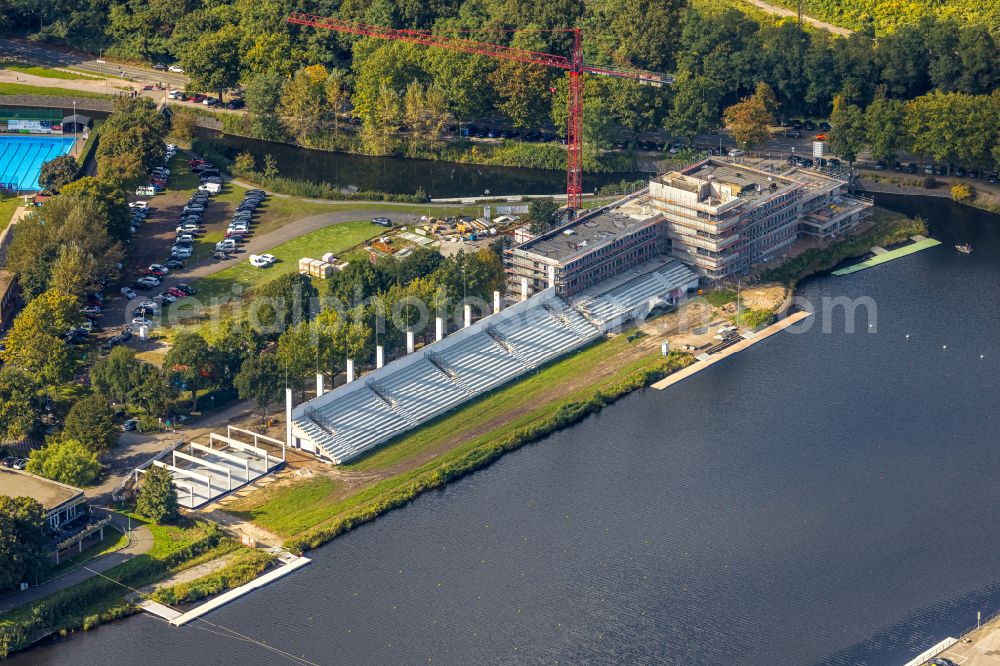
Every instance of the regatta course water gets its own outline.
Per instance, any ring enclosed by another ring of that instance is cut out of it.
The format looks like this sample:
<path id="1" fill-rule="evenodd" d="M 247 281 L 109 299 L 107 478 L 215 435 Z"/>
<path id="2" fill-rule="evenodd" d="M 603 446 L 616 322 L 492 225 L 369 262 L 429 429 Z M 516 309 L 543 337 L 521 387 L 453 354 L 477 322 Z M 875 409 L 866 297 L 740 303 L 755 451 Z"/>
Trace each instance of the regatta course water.
<path id="1" fill-rule="evenodd" d="M 492 466 L 411 503 L 310 553 L 312 565 L 206 616 L 207 622 L 176 629 L 148 616 L 138 616 L 16 655 L 10 664 L 174 666 L 178 664 L 740 664 L 744 663 L 897 665 L 1000 608 L 1000 533 L 995 516 L 1000 493 L 999 373 L 1000 218 L 942 201 L 890 200 L 892 206 L 926 216 L 942 245 L 848 277 L 819 277 L 803 284 L 800 293 L 818 305 L 824 297 L 872 298 L 878 311 L 870 323 L 861 309 L 854 334 L 845 333 L 844 315 L 816 316 L 809 332 L 779 334 L 666 390 L 635 393 L 580 424 L 506 456 Z M 971 242 L 974 253 L 962 256 L 952 245 Z"/>

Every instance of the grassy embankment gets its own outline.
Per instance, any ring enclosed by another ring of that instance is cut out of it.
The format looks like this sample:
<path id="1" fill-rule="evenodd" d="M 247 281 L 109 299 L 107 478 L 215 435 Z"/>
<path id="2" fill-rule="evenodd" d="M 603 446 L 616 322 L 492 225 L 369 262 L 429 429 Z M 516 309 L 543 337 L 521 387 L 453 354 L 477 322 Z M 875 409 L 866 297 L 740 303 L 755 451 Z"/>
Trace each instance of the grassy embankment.
<path id="1" fill-rule="evenodd" d="M 114 95 L 97 93 L 89 91 L 84 91 L 60 88 L 55 88 L 15 83 L 0 82 L 0 95 L 31 95 L 84 98 L 110 99 Z"/>
<path id="2" fill-rule="evenodd" d="M 0 231 L 6 228 L 13 216 L 15 210 L 23 204 L 23 199 L 14 195 L 6 194 L 0 194 Z"/>
<path id="3" fill-rule="evenodd" d="M 98 78 L 74 73 L 70 71 L 53 69 L 41 66 L 18 62 L 11 63 L 2 63 L 2 69 L 15 71 L 30 75 L 48 78 L 66 80 L 85 80 Z"/>
<path id="4" fill-rule="evenodd" d="M 12 652 L 27 647 L 37 640 L 52 633 L 66 634 L 80 628 L 87 630 L 107 621 L 133 613 L 137 608 L 124 599 L 131 589 L 154 583 L 165 576 L 217 558 L 240 548 L 239 543 L 226 535 L 213 523 L 202 521 L 173 526 L 149 525 L 155 542 L 149 553 L 134 558 L 80 584 L 48 596 L 34 603 L 20 607 L 0 617 L 0 659 Z"/>
<path id="5" fill-rule="evenodd" d="M 411 500 L 416 496 L 487 465 L 506 453 L 579 421 L 621 397 L 693 362 L 691 355 L 674 353 L 665 359 L 651 349 L 637 347 L 624 335 L 602 340 L 499 389 L 381 447 L 369 455 L 343 467 L 347 473 L 364 472 L 367 479 L 348 491 L 341 482 L 324 476 L 262 490 L 233 506 L 232 512 L 286 538 L 285 547 L 302 550 L 315 547 L 354 527 Z M 594 369 L 605 363 L 607 370 L 594 375 Z"/>
<path id="6" fill-rule="evenodd" d="M 927 223 L 921 218 L 908 218 L 903 215 L 879 208 L 875 208 L 875 223 L 870 229 L 856 236 L 851 237 L 827 248 L 813 248 L 791 259 L 781 266 L 764 272 L 761 276 L 761 282 L 783 282 L 793 287 L 800 280 L 813 274 L 832 269 L 844 260 L 865 255 L 874 246 L 885 246 L 902 242 L 913 235 L 928 233 Z"/>
<path id="7" fill-rule="evenodd" d="M 214 572 L 193 580 L 157 589 L 151 596 L 154 600 L 167 605 L 173 605 L 192 602 L 250 582 L 277 560 L 274 555 L 262 550 L 244 548 L 232 554 L 226 562 L 225 566 Z"/>

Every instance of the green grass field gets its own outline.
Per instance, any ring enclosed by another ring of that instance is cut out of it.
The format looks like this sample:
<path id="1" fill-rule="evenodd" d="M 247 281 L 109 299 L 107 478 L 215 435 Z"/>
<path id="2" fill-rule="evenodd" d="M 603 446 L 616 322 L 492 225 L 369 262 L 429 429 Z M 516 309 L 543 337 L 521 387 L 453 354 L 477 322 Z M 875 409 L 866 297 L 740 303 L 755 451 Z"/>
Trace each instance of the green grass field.
<path id="1" fill-rule="evenodd" d="M 113 96 L 87 91 L 83 91 L 61 88 L 54 88 L 14 83 L 8 83 L 4 82 L 0 84 L 0 95 L 31 95 L 84 98 L 109 98 Z"/>
<path id="2" fill-rule="evenodd" d="M 12 217 L 15 210 L 23 204 L 23 199 L 13 195 L 0 195 L 0 231 L 6 228 Z"/>
<path id="3" fill-rule="evenodd" d="M 282 275 L 297 271 L 299 259 L 303 257 L 317 258 L 327 252 L 340 253 L 378 235 L 377 231 L 369 221 L 357 221 L 337 224 L 306 234 L 271 249 L 270 253 L 277 257 L 277 263 L 268 268 L 259 269 L 251 266 L 246 258 L 242 256 L 238 263 L 210 276 L 196 280 L 193 285 L 198 291 L 198 298 L 205 304 L 209 299 L 232 293 L 233 286 L 239 285 L 244 292 L 252 287 L 264 284 Z"/>
<path id="4" fill-rule="evenodd" d="M 94 78 L 66 71 L 51 69 L 46 67 L 24 63 L 12 63 L 10 64 L 4 64 L 3 69 L 6 69 L 40 77 L 67 80 L 84 80 Z"/>

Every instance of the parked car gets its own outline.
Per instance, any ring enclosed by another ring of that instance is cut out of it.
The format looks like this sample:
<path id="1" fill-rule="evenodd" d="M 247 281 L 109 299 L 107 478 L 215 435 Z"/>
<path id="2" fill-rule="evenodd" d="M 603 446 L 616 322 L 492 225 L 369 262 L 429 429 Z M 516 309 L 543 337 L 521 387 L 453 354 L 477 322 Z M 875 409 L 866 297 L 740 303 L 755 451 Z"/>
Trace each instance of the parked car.
<path id="1" fill-rule="evenodd" d="M 733 157 L 737 157 L 742 156 L 745 154 L 743 150 L 737 148 L 733 148 L 735 149 L 732 149 L 728 152 L 728 156 Z"/>
<path id="2" fill-rule="evenodd" d="M 374 224 L 385 227 L 392 227 L 392 220 L 386 217 L 376 217 L 371 220 L 371 223 Z"/>
<path id="3" fill-rule="evenodd" d="M 249 263 L 253 266 L 259 268 L 263 268 L 268 267 L 272 265 L 273 261 L 266 258 L 262 256 L 256 255 L 251 255 L 249 258 Z"/>
<path id="4" fill-rule="evenodd" d="M 175 64 L 168 66 L 168 71 L 174 73 L 184 73 L 184 71 L 182 67 L 176 64 Z"/>
<path id="5" fill-rule="evenodd" d="M 208 193 L 215 194 L 221 192 L 221 184 L 217 183 L 203 183 L 197 188 L 201 191 L 210 192 Z"/>
<path id="6" fill-rule="evenodd" d="M 183 292 L 188 295 L 194 295 L 196 292 L 195 288 L 185 283 L 180 283 L 175 286 L 175 288 Z"/>
<path id="7" fill-rule="evenodd" d="M 172 258 L 164 262 L 165 264 L 173 270 L 178 270 L 184 267 L 183 261 L 179 259 Z"/>
<path id="8" fill-rule="evenodd" d="M 121 429 L 125 432 L 134 431 L 138 428 L 139 420 L 136 418 L 129 418 L 122 424 Z"/>
<path id="9" fill-rule="evenodd" d="M 128 287 L 124 287 L 120 289 L 120 294 L 127 299 L 130 300 L 137 298 L 137 295 L 134 290 Z"/>
<path id="10" fill-rule="evenodd" d="M 179 90 L 173 90 L 168 93 L 168 98 L 176 100 L 183 100 L 187 98 L 184 92 Z"/>
<path id="11" fill-rule="evenodd" d="M 143 317 L 136 317 L 132 319 L 131 323 L 133 327 L 140 327 L 145 326 L 150 329 L 153 325 L 151 321 Z"/>
<path id="12" fill-rule="evenodd" d="M 235 98 L 226 103 L 225 108 L 233 110 L 243 108 L 244 104 L 244 100 L 240 98 Z"/>

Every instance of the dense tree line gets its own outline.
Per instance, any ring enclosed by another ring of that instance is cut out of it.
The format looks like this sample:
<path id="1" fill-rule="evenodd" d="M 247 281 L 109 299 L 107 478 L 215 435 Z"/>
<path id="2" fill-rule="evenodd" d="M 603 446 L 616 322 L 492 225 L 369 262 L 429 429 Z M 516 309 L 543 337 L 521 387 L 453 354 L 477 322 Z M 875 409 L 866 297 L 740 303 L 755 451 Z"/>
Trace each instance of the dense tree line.
<path id="1" fill-rule="evenodd" d="M 89 5 L 14 1 L 8 28 L 41 33 L 50 39 L 143 61 L 180 60 L 198 90 L 220 91 L 243 86 L 250 115 L 241 129 L 261 138 L 289 140 L 320 147 L 336 147 L 348 113 L 361 120 L 360 148 L 370 153 L 432 149 L 455 122 L 489 118 L 527 129 L 551 124 L 561 131 L 566 121 L 565 76 L 558 70 L 393 41 L 364 38 L 286 24 L 287 13 L 296 10 L 389 26 L 424 30 L 565 55 L 569 49 L 568 25 L 583 28 L 588 62 L 622 64 L 675 74 L 675 86 L 656 88 L 621 79 L 597 76 L 586 79 L 585 143 L 595 152 L 609 143 L 611 125 L 636 133 L 665 127 L 676 136 L 689 138 L 720 126 L 723 110 L 752 94 L 761 81 L 773 90 L 777 114 L 829 115 L 836 97 L 864 109 L 882 92 L 887 99 L 912 99 L 933 91 L 988 95 L 1000 82 L 1000 52 L 987 24 L 965 21 L 962 13 L 916 14 L 895 10 L 902 19 L 876 42 L 871 32 L 860 31 L 845 39 L 818 30 L 805 30 L 792 21 L 759 21 L 733 8 L 704 5 L 690 9 L 684 0 L 561 0 L 541 3 L 507 0 L 413 2 L 409 0 L 318 2 L 294 5 L 274 0 L 187 1 L 182 3 L 91 0 Z M 133 163 L 124 158 L 109 161 L 107 168 L 127 176 Z M 408 129 L 402 146 L 398 129 Z"/>

